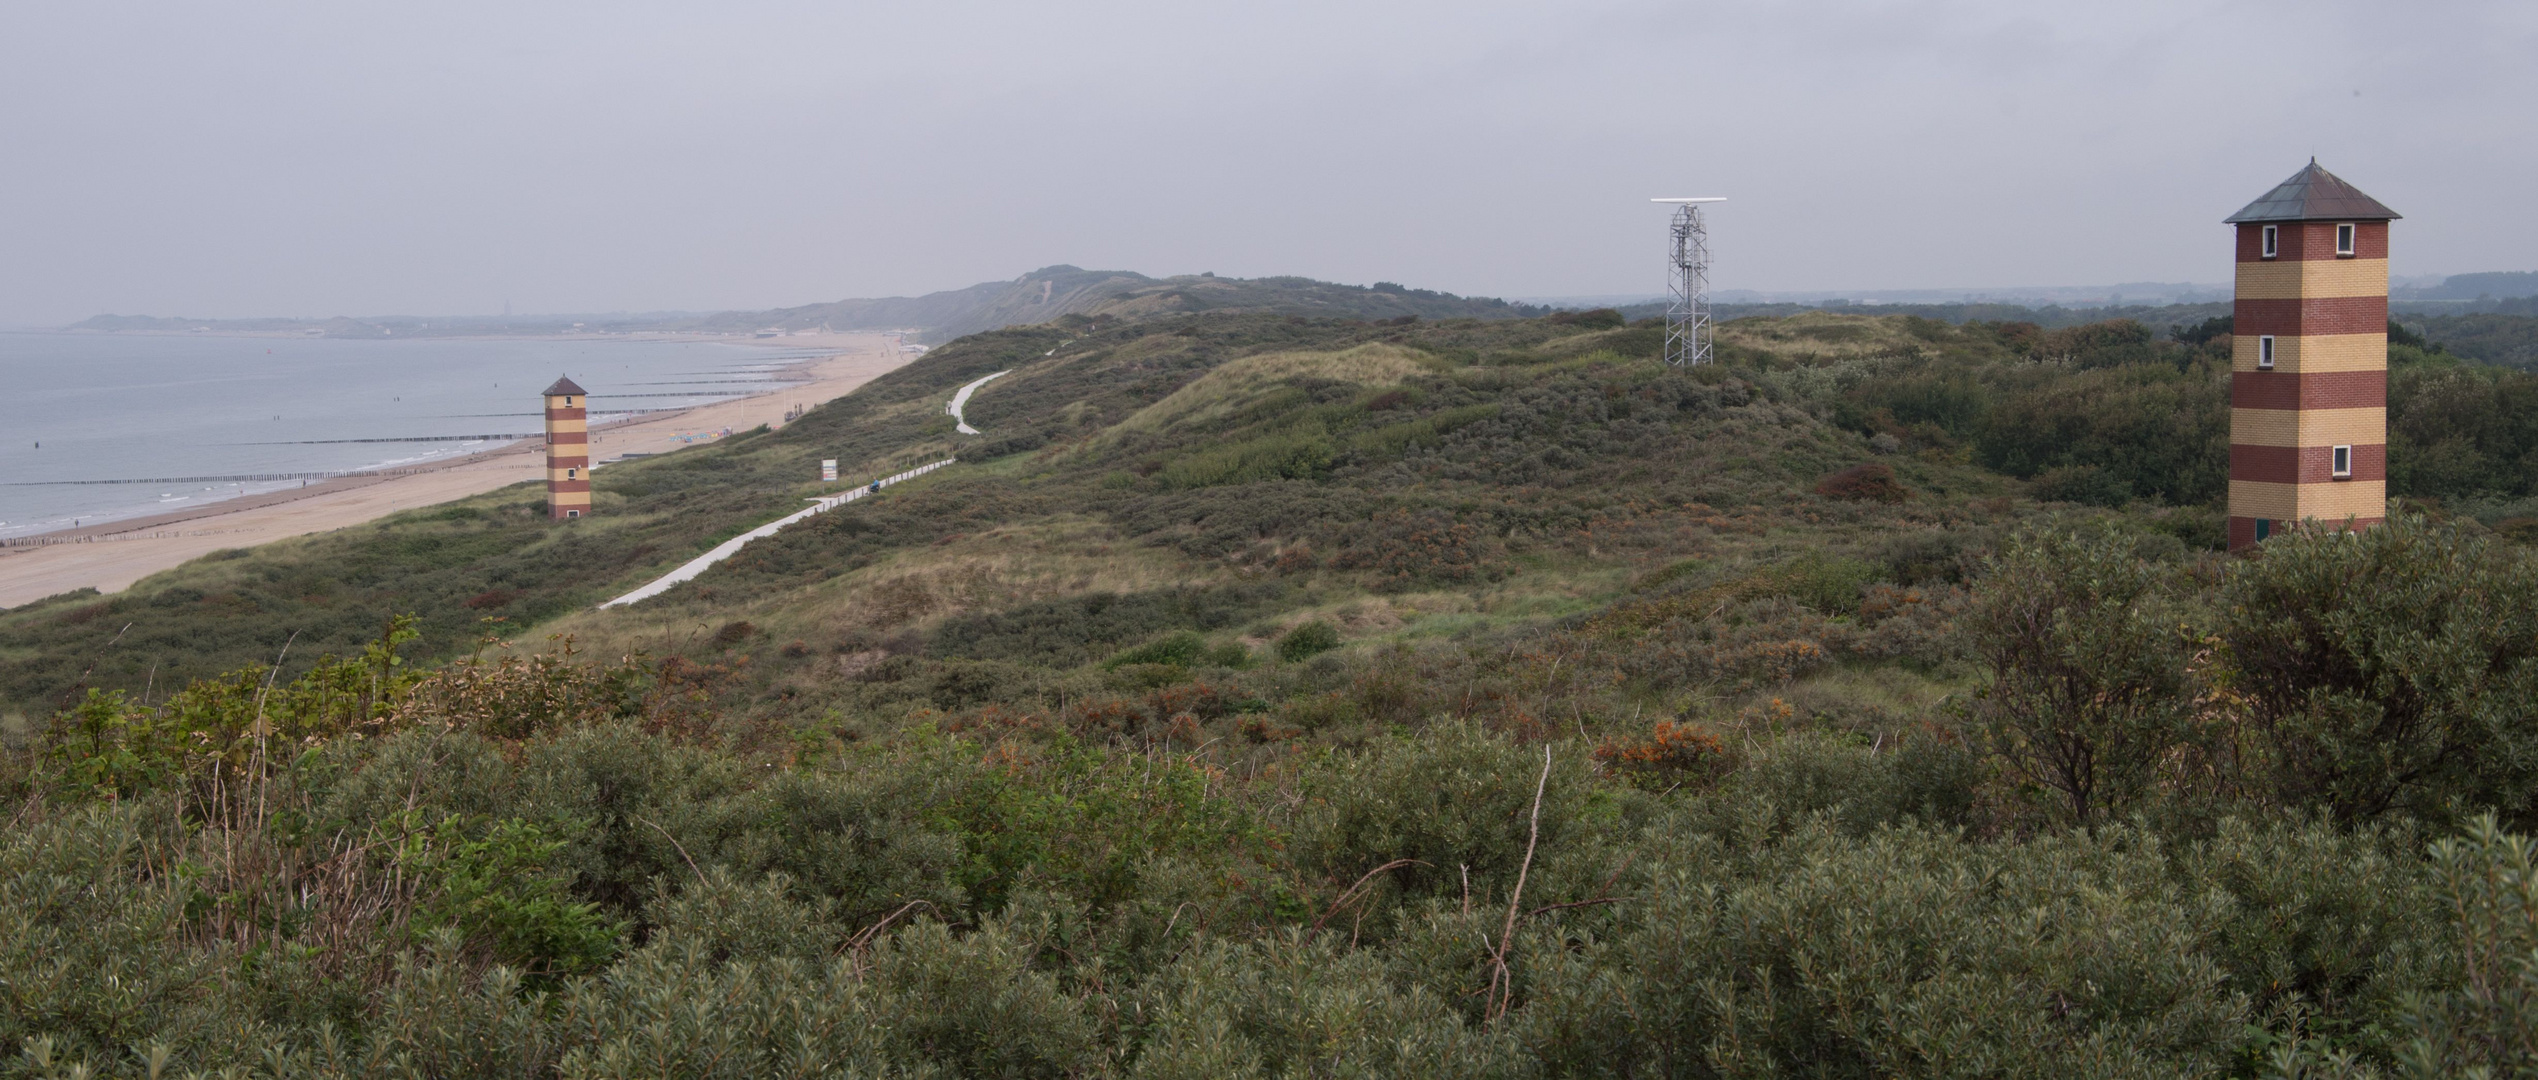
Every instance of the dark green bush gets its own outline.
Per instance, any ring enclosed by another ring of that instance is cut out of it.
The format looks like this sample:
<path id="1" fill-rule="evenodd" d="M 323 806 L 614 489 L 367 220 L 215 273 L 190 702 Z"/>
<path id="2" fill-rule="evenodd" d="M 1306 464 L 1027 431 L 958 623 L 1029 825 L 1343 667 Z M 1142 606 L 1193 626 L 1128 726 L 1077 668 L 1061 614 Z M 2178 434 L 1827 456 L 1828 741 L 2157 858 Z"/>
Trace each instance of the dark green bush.
<path id="1" fill-rule="evenodd" d="M 547 979 L 600 969 L 620 947 L 619 928 L 593 905 L 573 899 L 570 878 L 549 868 L 565 841 L 548 839 L 536 825 L 516 818 L 495 820 L 473 827 L 455 815 L 408 833 L 402 859 L 419 881 L 425 900 L 414 910 L 412 929 L 426 935 L 446 928 L 466 940 L 482 942 L 492 960 Z"/>
<path id="2" fill-rule="evenodd" d="M 2079 824 L 2128 813 L 2162 786 L 2160 771 L 2189 737 L 2184 687 L 2189 641 L 2181 632 L 2188 617 L 2168 594 L 2167 574 L 2137 554 L 2134 540 L 2104 526 L 2074 528 L 2050 524 L 2015 537 L 1986 568 L 1969 625 L 1977 648 L 1995 674 L 1974 707 L 2001 759 L 2021 781 L 2045 795 L 2063 820 Z"/>
<path id="3" fill-rule="evenodd" d="M 2121 507 L 2133 497 L 2130 484 L 2110 470 L 2094 465 L 2072 465 L 2047 469 L 2036 477 L 2032 493 L 2040 500 L 2077 503 L 2101 507 Z"/>
<path id="4" fill-rule="evenodd" d="M 1298 662 L 1338 647 L 1342 642 L 1337 628 L 1325 621 L 1313 620 L 1299 625 L 1289 631 L 1278 640 L 1276 648 L 1280 658 L 1290 662 Z"/>
<path id="5" fill-rule="evenodd" d="M 2538 563 L 2452 526 L 2404 515 L 2359 535 L 2306 529 L 2267 543 L 2263 557 L 2235 567 L 2224 588 L 2221 633 L 2250 722 L 2268 749 L 2266 781 L 2283 802 L 2321 808 L 2350 823 L 2400 810 L 2424 820 L 2448 823 L 2479 807 L 2495 808 L 2525 823 L 2538 788 L 2538 594 Z"/>
<path id="6" fill-rule="evenodd" d="M 1188 667 L 1196 664 L 1208 655 L 1208 647 L 1204 638 L 1193 632 L 1181 631 L 1141 646 L 1116 654 L 1102 664 L 1104 668 L 1114 670 L 1127 664 L 1158 664 Z"/>

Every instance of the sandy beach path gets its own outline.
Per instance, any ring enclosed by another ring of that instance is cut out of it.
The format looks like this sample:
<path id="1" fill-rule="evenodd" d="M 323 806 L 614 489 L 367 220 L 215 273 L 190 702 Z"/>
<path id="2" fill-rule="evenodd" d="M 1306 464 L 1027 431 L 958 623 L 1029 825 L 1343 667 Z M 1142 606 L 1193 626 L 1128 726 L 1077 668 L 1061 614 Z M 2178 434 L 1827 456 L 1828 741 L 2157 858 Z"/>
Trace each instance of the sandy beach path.
<path id="1" fill-rule="evenodd" d="M 380 477 L 345 477 L 297 489 L 216 503 L 179 515 L 160 515 L 45 535 L 45 539 L 75 541 L 0 548 L 0 607 L 10 607 L 87 586 L 114 593 L 147 576 L 219 549 L 249 547 L 283 538 L 343 528 L 401 510 L 436 504 L 543 477 L 543 444 L 527 440 L 418 471 Z M 842 335 L 778 338 L 769 345 L 836 350 L 832 356 L 803 365 L 808 381 L 785 385 L 769 392 L 593 429 L 592 455 L 601 464 L 626 454 L 660 454 L 683 448 L 680 434 L 779 425 L 789 408 L 814 406 L 841 396 L 914 357 L 900 352 L 891 335 Z"/>

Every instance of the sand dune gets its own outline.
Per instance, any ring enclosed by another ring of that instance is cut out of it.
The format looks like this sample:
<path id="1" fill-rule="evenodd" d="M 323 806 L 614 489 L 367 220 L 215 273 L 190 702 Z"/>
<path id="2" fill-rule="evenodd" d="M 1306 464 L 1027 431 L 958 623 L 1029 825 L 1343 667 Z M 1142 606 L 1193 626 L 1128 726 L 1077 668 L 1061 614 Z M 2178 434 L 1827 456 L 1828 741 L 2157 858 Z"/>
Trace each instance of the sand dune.
<path id="1" fill-rule="evenodd" d="M 0 607 L 15 606 L 84 586 L 115 593 L 148 576 L 218 549 L 248 547 L 288 537 L 343 528 L 398 511 L 444 502 L 543 477 L 543 444 L 530 440 L 396 476 L 343 478 L 289 491 L 242 498 L 186 511 L 25 538 L 0 551 Z M 780 424 L 789 408 L 817 406 L 911 360 L 889 335 L 840 335 L 777 339 L 787 349 L 836 348 L 837 354 L 802 366 L 809 380 L 765 393 L 593 429 L 593 458 L 602 463 L 622 455 L 668 453 L 688 445 L 680 434 Z"/>

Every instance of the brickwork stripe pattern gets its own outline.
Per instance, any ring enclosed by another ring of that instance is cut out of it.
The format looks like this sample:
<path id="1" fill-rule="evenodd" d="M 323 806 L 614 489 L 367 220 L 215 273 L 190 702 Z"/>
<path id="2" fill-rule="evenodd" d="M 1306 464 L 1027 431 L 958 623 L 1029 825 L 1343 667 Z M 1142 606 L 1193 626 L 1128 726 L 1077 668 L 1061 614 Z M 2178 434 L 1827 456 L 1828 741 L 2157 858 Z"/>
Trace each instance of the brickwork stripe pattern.
<path id="1" fill-rule="evenodd" d="M 2379 522 L 2386 514 L 2386 352 L 2388 220 L 2263 220 L 2268 217 L 2301 217 L 2305 210 L 2236 217 L 2236 276 L 2232 350 L 2229 544 L 2239 550 L 2301 525 L 2361 528 Z M 2296 207 L 2305 177 L 2333 178 L 2313 164 L 2268 199 L 2290 199 Z"/>

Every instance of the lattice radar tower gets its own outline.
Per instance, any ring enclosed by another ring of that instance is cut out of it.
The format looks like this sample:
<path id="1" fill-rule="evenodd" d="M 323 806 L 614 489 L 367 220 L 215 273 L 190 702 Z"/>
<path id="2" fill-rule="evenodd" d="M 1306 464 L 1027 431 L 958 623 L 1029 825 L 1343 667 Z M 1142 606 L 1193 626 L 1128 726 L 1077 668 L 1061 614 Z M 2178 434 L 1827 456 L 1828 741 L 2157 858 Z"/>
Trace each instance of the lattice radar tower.
<path id="1" fill-rule="evenodd" d="M 1664 359 L 1669 365 L 1686 366 L 1707 363 L 1713 359 L 1712 322 L 1708 292 L 1710 256 L 1703 206 L 1726 201 L 1723 197 L 1653 198 L 1652 202 L 1677 206 L 1671 224 L 1670 293 Z"/>

